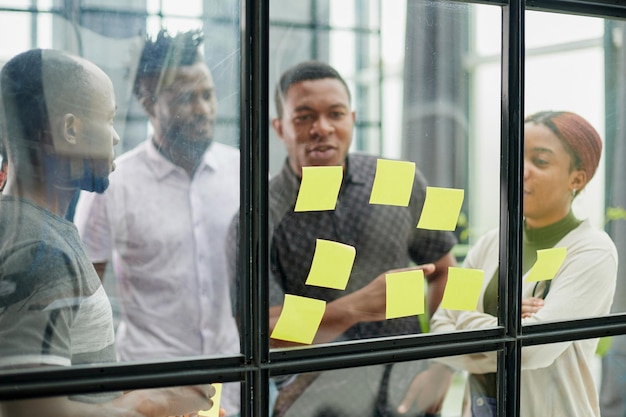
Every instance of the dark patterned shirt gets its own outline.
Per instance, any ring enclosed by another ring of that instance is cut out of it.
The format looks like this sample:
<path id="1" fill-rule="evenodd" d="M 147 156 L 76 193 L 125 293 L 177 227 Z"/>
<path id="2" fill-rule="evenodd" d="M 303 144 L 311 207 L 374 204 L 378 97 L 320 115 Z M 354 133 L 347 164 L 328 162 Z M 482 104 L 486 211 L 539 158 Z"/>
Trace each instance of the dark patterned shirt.
<path id="1" fill-rule="evenodd" d="M 300 181 L 286 162 L 280 173 L 270 181 L 269 190 L 270 217 L 272 233 L 270 251 L 270 266 L 275 282 L 270 284 L 271 301 L 280 300 L 285 293 L 321 299 L 329 302 L 364 287 L 380 274 L 391 269 L 409 266 L 411 261 L 420 264 L 436 261 L 450 251 L 456 240 L 453 234 L 448 232 L 423 230 L 416 227 L 425 200 L 426 180 L 417 169 L 409 206 L 405 207 L 368 204 L 376 171 L 377 157 L 360 154 L 350 154 L 347 159 L 347 167 L 335 210 L 307 212 L 294 212 Z M 350 245 L 356 248 L 356 256 L 346 291 L 305 285 L 315 251 L 316 239 L 325 239 Z M 377 322 L 358 324 L 347 331 L 343 338 L 348 339 L 395 335 L 420 332 L 419 322 L 414 316 Z"/>

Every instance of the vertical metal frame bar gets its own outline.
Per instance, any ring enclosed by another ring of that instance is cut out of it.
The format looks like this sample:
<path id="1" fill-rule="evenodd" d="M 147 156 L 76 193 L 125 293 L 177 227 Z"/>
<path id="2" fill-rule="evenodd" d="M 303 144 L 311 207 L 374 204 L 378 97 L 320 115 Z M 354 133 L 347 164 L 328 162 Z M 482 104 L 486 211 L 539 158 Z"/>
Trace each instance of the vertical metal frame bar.
<path id="1" fill-rule="evenodd" d="M 268 317 L 269 313 L 268 296 L 268 168 L 269 155 L 268 142 L 269 114 L 268 110 L 269 92 L 269 0 L 243 0 L 241 4 L 241 129 L 240 150 L 241 154 L 240 253 L 239 263 L 241 282 L 240 298 L 243 311 L 241 319 L 242 351 L 248 368 L 242 391 L 241 416 L 262 416 L 268 414 L 269 372 L 262 366 L 268 362 L 269 352 Z"/>
<path id="2" fill-rule="evenodd" d="M 519 416 L 520 397 L 521 345 L 519 339 L 521 328 L 520 308 L 521 304 L 521 244 L 522 240 L 523 138 L 523 122 L 524 108 L 523 104 L 524 68 L 524 24 L 525 0 L 511 0 L 502 10 L 502 123 L 501 127 L 500 236 L 499 303 L 498 321 L 504 326 L 506 335 L 512 338 L 506 345 L 505 350 L 498 353 L 498 416 Z"/>

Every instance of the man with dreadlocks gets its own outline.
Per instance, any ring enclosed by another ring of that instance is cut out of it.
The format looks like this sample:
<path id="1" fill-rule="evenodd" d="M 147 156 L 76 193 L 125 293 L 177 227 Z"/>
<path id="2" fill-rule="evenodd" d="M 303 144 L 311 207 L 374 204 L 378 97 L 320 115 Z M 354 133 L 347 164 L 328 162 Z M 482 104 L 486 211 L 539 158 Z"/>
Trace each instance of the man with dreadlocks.
<path id="1" fill-rule="evenodd" d="M 146 41 L 142 51 L 133 87 L 134 94 L 146 112 L 154 132 L 150 138 L 116 160 L 116 172 L 110 178 L 110 187 L 105 194 L 83 193 L 79 199 L 75 220 L 88 255 L 101 276 L 108 261 L 112 262 L 118 285 L 122 315 L 116 338 L 117 354 L 122 361 L 170 358 L 198 355 L 239 353 L 238 330 L 232 316 L 223 244 L 228 224 L 239 207 L 239 151 L 213 140 L 216 105 L 214 81 L 199 49 L 203 36 L 198 30 L 171 35 L 162 29 L 156 37 Z M 225 384 L 222 396 L 222 407 L 230 414 L 239 412 L 238 384 Z"/>

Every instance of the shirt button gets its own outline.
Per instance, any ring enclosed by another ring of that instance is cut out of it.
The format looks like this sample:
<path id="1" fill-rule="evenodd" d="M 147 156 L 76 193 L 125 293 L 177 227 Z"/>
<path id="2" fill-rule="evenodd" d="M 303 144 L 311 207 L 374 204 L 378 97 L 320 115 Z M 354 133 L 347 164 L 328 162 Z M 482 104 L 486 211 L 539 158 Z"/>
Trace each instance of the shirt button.
<path id="1" fill-rule="evenodd" d="M 479 406 L 483 406 L 484 404 L 484 399 L 480 397 L 476 399 L 476 405 Z"/>

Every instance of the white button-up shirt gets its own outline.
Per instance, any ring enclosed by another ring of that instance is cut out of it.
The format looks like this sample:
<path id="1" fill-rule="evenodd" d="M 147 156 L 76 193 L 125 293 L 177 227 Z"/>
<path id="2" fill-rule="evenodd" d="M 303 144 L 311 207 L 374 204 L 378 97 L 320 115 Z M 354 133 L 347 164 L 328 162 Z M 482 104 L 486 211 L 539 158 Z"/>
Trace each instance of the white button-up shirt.
<path id="1" fill-rule="evenodd" d="M 76 210 L 75 221 L 89 257 L 95 263 L 112 260 L 122 309 L 122 316 L 116 338 L 116 348 L 120 360 L 124 361 L 239 352 L 239 338 L 230 303 L 224 244 L 227 228 L 239 206 L 239 153 L 237 149 L 215 142 L 210 147 L 193 177 L 161 155 L 151 141 L 147 140 L 116 160 L 116 169 L 110 177 L 110 187 L 104 194 L 82 193 Z M 230 392 L 225 387 L 222 407 L 230 414 L 239 401 L 238 392 Z"/>

